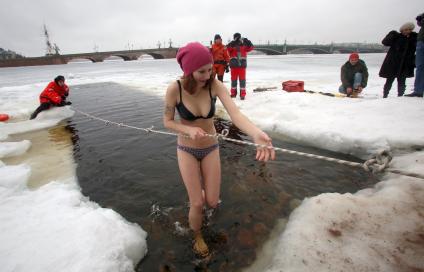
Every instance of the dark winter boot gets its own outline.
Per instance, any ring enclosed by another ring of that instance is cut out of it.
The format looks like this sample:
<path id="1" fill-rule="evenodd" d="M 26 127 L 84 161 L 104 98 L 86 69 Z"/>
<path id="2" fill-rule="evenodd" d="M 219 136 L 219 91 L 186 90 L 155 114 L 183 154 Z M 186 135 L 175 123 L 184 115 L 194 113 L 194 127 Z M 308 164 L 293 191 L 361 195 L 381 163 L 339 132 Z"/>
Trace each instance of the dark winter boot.
<path id="1" fill-rule="evenodd" d="M 241 89 L 240 92 L 240 99 L 243 100 L 245 99 L 246 94 L 246 90 L 245 89 Z"/>
<path id="2" fill-rule="evenodd" d="M 230 90 L 231 94 L 231 97 L 234 98 L 237 96 L 237 90 L 235 88 L 231 88 Z"/>

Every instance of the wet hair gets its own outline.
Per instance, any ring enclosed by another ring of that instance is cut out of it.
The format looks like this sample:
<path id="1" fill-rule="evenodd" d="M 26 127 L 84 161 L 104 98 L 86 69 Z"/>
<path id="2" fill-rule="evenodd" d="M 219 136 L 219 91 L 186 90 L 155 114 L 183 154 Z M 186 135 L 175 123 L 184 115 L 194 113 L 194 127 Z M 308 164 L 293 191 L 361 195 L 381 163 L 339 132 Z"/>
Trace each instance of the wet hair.
<path id="1" fill-rule="evenodd" d="M 193 94 L 194 94 L 197 82 L 196 81 L 194 78 L 193 74 L 190 74 L 186 76 L 182 76 L 181 78 L 183 81 L 182 83 L 183 87 L 188 93 Z M 202 88 L 205 89 L 209 89 L 214 79 L 214 76 L 212 72 L 210 77 Z"/>

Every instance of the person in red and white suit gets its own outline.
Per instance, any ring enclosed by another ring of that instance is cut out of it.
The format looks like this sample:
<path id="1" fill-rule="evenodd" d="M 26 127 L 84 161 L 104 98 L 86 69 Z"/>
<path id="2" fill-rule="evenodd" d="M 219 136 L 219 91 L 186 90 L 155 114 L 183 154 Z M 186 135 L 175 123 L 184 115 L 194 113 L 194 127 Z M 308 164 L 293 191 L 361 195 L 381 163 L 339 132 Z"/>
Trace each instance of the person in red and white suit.
<path id="1" fill-rule="evenodd" d="M 231 80 L 231 97 L 236 97 L 237 93 L 237 80 L 241 81 L 240 82 L 240 99 L 244 101 L 246 94 L 246 77 L 247 57 L 247 53 L 254 49 L 252 42 L 246 38 L 242 38 L 240 33 L 235 33 L 233 36 L 234 39 L 227 45 L 227 49 L 230 56 Z"/>

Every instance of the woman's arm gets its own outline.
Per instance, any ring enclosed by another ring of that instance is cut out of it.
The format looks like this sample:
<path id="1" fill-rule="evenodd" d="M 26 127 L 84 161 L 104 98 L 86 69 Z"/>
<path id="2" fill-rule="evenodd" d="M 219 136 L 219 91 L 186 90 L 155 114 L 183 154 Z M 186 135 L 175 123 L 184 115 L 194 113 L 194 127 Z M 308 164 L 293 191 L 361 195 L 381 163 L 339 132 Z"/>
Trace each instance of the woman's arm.
<path id="1" fill-rule="evenodd" d="M 189 135 L 193 139 L 197 139 L 203 137 L 206 133 L 201 128 L 197 127 L 193 127 L 184 125 L 179 122 L 176 122 L 174 118 L 175 116 L 175 105 L 177 104 L 177 100 L 178 88 L 177 83 L 174 82 L 168 86 L 168 88 L 166 92 L 164 112 L 163 121 L 165 127 L 174 131 L 184 134 Z"/>
<path id="2" fill-rule="evenodd" d="M 399 37 L 400 33 L 396 32 L 398 31 L 392 30 L 394 31 L 390 31 L 382 41 L 382 44 L 386 46 L 392 46 L 395 40 Z"/>
<path id="3" fill-rule="evenodd" d="M 264 132 L 256 126 L 243 114 L 240 111 L 229 95 L 228 91 L 224 85 L 219 81 L 215 79 L 214 83 L 216 87 L 216 93 L 225 108 L 230 116 L 233 123 L 241 130 L 253 138 L 254 142 L 258 144 L 265 145 L 272 147 L 272 141 L 270 137 Z M 271 156 L 271 160 L 275 158 L 275 150 L 271 148 L 258 148 L 257 151 L 256 159 L 261 160 L 267 161 Z"/>

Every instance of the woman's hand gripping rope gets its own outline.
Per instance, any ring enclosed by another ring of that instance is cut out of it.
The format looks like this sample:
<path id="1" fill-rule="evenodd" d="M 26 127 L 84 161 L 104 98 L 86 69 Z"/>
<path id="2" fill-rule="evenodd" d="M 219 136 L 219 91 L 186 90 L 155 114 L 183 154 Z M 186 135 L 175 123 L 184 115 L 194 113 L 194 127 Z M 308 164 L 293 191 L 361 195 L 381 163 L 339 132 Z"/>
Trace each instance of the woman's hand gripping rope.
<path id="1" fill-rule="evenodd" d="M 268 161 L 269 159 L 274 160 L 275 158 L 275 149 L 272 144 L 272 140 L 271 139 L 265 132 L 261 131 L 254 136 L 253 139 L 254 143 L 245 141 L 228 138 L 229 130 L 227 129 L 222 129 L 221 133 L 217 133 L 213 136 L 219 139 L 222 139 L 226 141 L 234 142 L 242 144 L 250 145 L 251 146 L 255 146 L 257 150 L 256 156 L 256 160 L 261 161 Z"/>
<path id="2" fill-rule="evenodd" d="M 261 146 L 257 146 L 256 160 L 261 161 L 267 162 L 269 159 L 274 160 L 275 160 L 275 150 L 272 144 L 272 140 L 271 139 L 265 132 L 262 131 L 256 135 L 253 139 L 255 144 L 260 145 Z"/>

